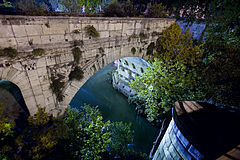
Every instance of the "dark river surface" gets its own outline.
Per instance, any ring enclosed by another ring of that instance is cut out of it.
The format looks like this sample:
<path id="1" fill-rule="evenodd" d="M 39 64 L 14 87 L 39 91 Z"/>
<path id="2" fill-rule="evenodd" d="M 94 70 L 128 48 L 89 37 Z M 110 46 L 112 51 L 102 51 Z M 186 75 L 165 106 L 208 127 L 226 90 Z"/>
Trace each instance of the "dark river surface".
<path id="1" fill-rule="evenodd" d="M 112 84 L 110 84 L 110 79 L 111 77 L 109 73 L 115 68 L 112 62 L 99 71 L 87 81 L 74 97 L 70 103 L 70 106 L 74 107 L 78 107 L 84 104 L 89 104 L 93 106 L 98 106 L 100 111 L 103 115 L 104 120 L 117 121 L 132 122 L 132 128 L 134 131 L 134 147 L 137 151 L 141 151 L 149 154 L 150 151 L 159 131 L 158 129 L 154 127 L 145 119 L 136 115 L 135 109 L 135 105 L 129 104 L 127 98 L 112 87 Z"/>

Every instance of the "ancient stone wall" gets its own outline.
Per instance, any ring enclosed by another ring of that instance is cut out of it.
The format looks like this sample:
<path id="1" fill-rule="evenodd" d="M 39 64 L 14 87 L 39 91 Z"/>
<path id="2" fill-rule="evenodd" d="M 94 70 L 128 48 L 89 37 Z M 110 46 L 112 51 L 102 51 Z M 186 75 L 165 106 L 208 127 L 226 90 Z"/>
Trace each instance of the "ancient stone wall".
<path id="1" fill-rule="evenodd" d="M 144 58 L 146 54 L 146 49 L 149 43 L 155 41 L 157 37 L 152 34 L 161 32 L 176 21 L 173 19 L 137 18 L 81 17 L 58 17 L 14 16 L 6 16 L 0 15 L 0 48 L 12 47 L 18 50 L 19 54 L 17 58 L 0 57 L 0 78 L 8 80 L 16 84 L 20 89 L 23 95 L 26 104 L 31 114 L 36 113 L 38 107 L 46 107 L 47 111 L 55 115 L 61 114 L 79 89 L 91 76 L 104 66 L 112 62 L 117 59 L 125 57 L 134 56 Z M 74 41 L 79 40 L 82 44 L 78 46 L 83 52 L 78 66 L 84 71 L 84 78 L 79 81 L 69 81 L 68 75 L 74 68 L 73 62 L 74 60 L 72 52 Z M 57 102 L 55 94 L 50 90 L 51 78 L 53 75 L 61 78 L 64 83 L 64 87 L 63 92 L 64 98 L 62 102 Z M 88 37 L 83 29 L 88 25 L 93 25 L 100 34 L 98 38 Z M 47 54 L 40 56 L 31 56 L 33 49 L 41 48 L 45 50 Z M 132 47 L 135 47 L 137 51 L 134 55 L 130 52 Z M 144 32 L 145 38 L 138 35 Z"/>

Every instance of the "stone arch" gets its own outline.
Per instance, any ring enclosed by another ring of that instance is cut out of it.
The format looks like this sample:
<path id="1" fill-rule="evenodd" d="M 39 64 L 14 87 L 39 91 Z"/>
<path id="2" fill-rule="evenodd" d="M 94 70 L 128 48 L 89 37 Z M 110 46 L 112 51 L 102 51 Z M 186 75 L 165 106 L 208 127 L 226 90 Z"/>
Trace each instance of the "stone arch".
<path id="1" fill-rule="evenodd" d="M 4 114 L 8 114 L 9 118 L 12 119 L 17 120 L 17 123 L 21 125 L 21 119 L 25 121 L 30 114 L 28 109 L 25 103 L 24 99 L 20 90 L 18 86 L 15 84 L 7 80 L 1 79 L 0 80 L 0 95 L 1 93 L 0 99 L 0 103 L 2 103 L 4 108 L 3 109 Z"/>
<path id="2" fill-rule="evenodd" d="M 35 99 L 32 88 L 31 87 L 30 81 L 29 81 L 27 73 L 25 72 L 20 64 L 16 63 L 16 64 L 10 66 L 0 67 L 0 79 L 1 79 L 9 81 L 17 86 L 20 90 L 28 110 L 31 115 L 37 112 L 37 105 L 35 101 L 34 101 Z"/>
<path id="3" fill-rule="evenodd" d="M 115 48 L 108 50 L 108 53 L 97 58 L 95 62 L 85 68 L 84 69 L 84 77 L 83 79 L 79 81 L 75 80 L 68 82 L 63 94 L 64 95 L 64 99 L 60 104 L 61 107 L 65 107 L 69 105 L 71 101 L 80 88 L 84 85 L 87 80 L 93 76 L 96 72 L 100 70 L 105 66 L 113 62 L 118 59 L 120 59 L 126 57 L 138 57 L 144 59 L 146 59 L 147 58 L 144 53 L 145 52 L 137 52 L 133 55 L 131 51 L 132 45 L 127 46 L 129 47 L 121 48 L 120 50 L 116 50 Z M 111 56 L 111 52 L 113 56 Z"/>

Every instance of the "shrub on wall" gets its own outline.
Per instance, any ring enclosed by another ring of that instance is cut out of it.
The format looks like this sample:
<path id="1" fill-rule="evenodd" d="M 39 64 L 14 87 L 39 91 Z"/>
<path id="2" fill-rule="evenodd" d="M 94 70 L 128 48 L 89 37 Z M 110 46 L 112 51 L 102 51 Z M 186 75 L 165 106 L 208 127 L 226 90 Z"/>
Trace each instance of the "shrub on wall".
<path id="1" fill-rule="evenodd" d="M 76 34 L 80 34 L 80 31 L 76 29 L 76 30 L 71 31 Z"/>
<path id="2" fill-rule="evenodd" d="M 144 41 L 143 40 L 148 38 L 147 34 L 146 34 L 143 32 L 142 31 L 139 35 L 140 39 L 140 41 Z"/>
<path id="3" fill-rule="evenodd" d="M 52 91 L 56 96 L 56 97 L 59 102 L 63 101 L 64 96 L 62 91 L 64 86 L 64 82 L 62 82 L 60 78 L 57 78 L 53 76 L 52 75 L 51 80 L 52 84 L 51 82 L 50 87 Z"/>
<path id="4" fill-rule="evenodd" d="M 131 51 L 133 55 L 136 53 L 136 48 L 134 47 L 132 47 Z"/>
<path id="5" fill-rule="evenodd" d="M 79 64 L 79 61 L 82 55 L 82 51 L 79 49 L 81 48 L 75 47 L 72 49 L 72 51 L 74 58 L 74 62 L 75 64 Z"/>
<path id="6" fill-rule="evenodd" d="M 85 31 L 87 36 L 92 37 L 99 37 L 100 36 L 98 32 L 93 25 L 87 25 L 84 29 Z"/>
<path id="7" fill-rule="evenodd" d="M 11 58 L 15 58 L 18 54 L 17 50 L 11 47 L 7 47 L 9 48 L 5 48 L 1 50 L 0 51 L 0 56 L 6 56 Z"/>
<path id="8" fill-rule="evenodd" d="M 84 44 L 83 40 L 74 40 L 73 45 L 73 46 L 77 47 L 75 46 L 79 46 L 82 47 Z"/>
<path id="9" fill-rule="evenodd" d="M 74 79 L 75 79 L 79 81 L 83 78 L 84 73 L 80 67 L 76 66 L 72 72 L 71 70 L 71 73 L 69 75 L 69 79 L 70 81 Z"/>
<path id="10" fill-rule="evenodd" d="M 148 45 L 146 54 L 149 55 L 153 55 L 153 51 L 155 47 L 155 46 L 154 42 L 152 42 Z"/>
<path id="11" fill-rule="evenodd" d="M 138 38 L 138 35 L 134 34 L 130 35 L 128 38 L 128 42 L 132 41 L 130 40 L 134 38 Z"/>
<path id="12" fill-rule="evenodd" d="M 45 50 L 41 48 L 36 48 L 38 49 L 34 49 L 32 53 L 34 57 L 35 56 L 41 56 L 45 54 Z"/>

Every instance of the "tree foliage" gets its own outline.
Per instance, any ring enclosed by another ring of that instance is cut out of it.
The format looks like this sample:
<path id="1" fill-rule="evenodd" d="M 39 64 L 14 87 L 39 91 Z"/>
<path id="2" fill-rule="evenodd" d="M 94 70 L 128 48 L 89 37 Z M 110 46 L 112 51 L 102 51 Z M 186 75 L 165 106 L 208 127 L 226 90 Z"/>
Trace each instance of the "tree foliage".
<path id="1" fill-rule="evenodd" d="M 126 157 L 129 153 L 129 151 L 128 144 L 132 144 L 133 143 L 133 139 L 134 133 L 131 129 L 131 123 L 127 124 L 129 123 L 117 122 L 113 122 L 110 126 L 111 135 L 110 152 L 111 154 L 120 156 L 122 158 Z"/>
<path id="2" fill-rule="evenodd" d="M 4 0 L 2 1 L 4 2 L 0 3 L 0 7 L 12 7 L 12 6 L 11 2 L 6 1 L 8 0 Z"/>
<path id="3" fill-rule="evenodd" d="M 105 151 L 106 147 L 110 142 L 110 133 L 108 128 L 109 122 L 110 121 L 104 122 L 102 117 L 99 111 L 96 107 L 94 108 L 91 107 L 87 105 L 82 107 L 81 108 L 81 112 L 76 109 L 72 109 L 68 108 L 66 112 L 66 115 L 63 120 L 64 125 L 67 132 L 66 136 L 62 137 L 66 144 L 65 147 L 66 152 L 72 151 L 69 153 L 72 159 L 95 160 L 97 160 L 101 158 L 99 154 Z"/>
<path id="4" fill-rule="evenodd" d="M 165 9 L 166 9 L 166 5 L 165 7 L 162 3 L 158 4 L 150 4 L 149 7 L 147 15 L 148 17 L 157 18 L 165 18 L 167 17 Z"/>
<path id="5" fill-rule="evenodd" d="M 104 8 L 104 16 L 109 17 L 131 17 L 139 15 L 139 13 L 136 9 L 136 6 L 129 0 L 125 1 L 115 1 Z"/>
<path id="6" fill-rule="evenodd" d="M 61 0 L 60 3 L 61 4 L 64 6 L 65 6 L 67 12 L 79 12 L 83 7 L 84 5 L 85 9 L 85 12 L 88 13 L 93 13 L 96 9 L 96 7 L 100 4 L 100 0 Z"/>
<path id="7" fill-rule="evenodd" d="M 145 103 L 146 112 L 148 120 L 152 121 L 163 114 L 170 110 L 170 109 L 174 104 L 175 101 L 182 100 L 195 100 L 204 99 L 206 96 L 205 87 L 200 86 L 199 81 L 202 78 L 198 76 L 198 70 L 194 69 L 202 63 L 203 55 L 199 48 L 199 47 L 193 45 L 193 42 L 191 38 L 192 35 L 189 33 L 189 29 L 183 34 L 181 34 L 181 30 L 178 24 L 174 22 L 174 24 L 164 31 L 163 32 L 162 36 L 159 37 L 156 43 L 156 52 L 151 56 L 155 58 L 151 63 L 151 67 L 145 69 L 145 73 L 141 77 L 137 77 L 135 80 L 130 83 L 130 86 L 138 92 L 139 96 Z"/>
<path id="8" fill-rule="evenodd" d="M 46 4 L 42 1 L 34 0 L 16 0 L 16 9 L 20 11 L 22 14 L 31 15 L 43 15 L 47 12 L 48 8 Z"/>
<path id="9" fill-rule="evenodd" d="M 15 154 L 15 158 L 20 159 L 32 159 L 37 160 L 42 159 L 52 152 L 54 147 L 57 143 L 57 136 L 58 134 L 55 129 L 53 125 L 50 125 L 53 123 L 53 119 L 45 112 L 45 108 L 38 108 L 38 112 L 34 115 L 33 116 L 29 116 L 28 121 L 28 126 L 24 129 L 22 133 L 16 137 L 16 144 L 19 149 L 20 149 L 18 154 Z"/>

